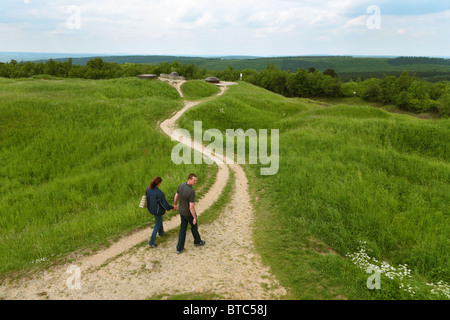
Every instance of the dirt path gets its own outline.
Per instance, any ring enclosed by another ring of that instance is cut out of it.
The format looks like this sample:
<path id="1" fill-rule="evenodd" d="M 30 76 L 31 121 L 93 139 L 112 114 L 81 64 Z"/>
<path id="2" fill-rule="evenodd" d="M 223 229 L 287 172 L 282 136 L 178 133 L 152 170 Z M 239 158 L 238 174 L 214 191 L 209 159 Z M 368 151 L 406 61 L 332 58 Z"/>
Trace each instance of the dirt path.
<path id="1" fill-rule="evenodd" d="M 176 254 L 177 235 L 170 236 L 155 249 L 138 245 L 148 241 L 152 230 L 148 228 L 123 237 L 108 248 L 90 256 L 80 256 L 70 263 L 53 267 L 42 272 L 32 279 L 23 278 L 12 283 L 6 282 L 0 286 L 0 297 L 7 299 L 143 299 L 160 294 L 170 295 L 184 293 L 208 293 L 215 294 L 224 299 L 276 299 L 286 294 L 286 290 L 280 286 L 267 267 L 263 266 L 254 246 L 252 238 L 253 212 L 248 191 L 248 181 L 242 168 L 238 165 L 220 164 L 215 182 L 208 192 L 196 205 L 199 218 L 199 232 L 207 245 L 194 248 L 191 235 L 188 229 L 185 250 L 180 254 Z M 219 197 L 229 178 L 229 170 L 233 170 L 235 177 L 235 185 L 233 189 L 232 201 L 214 222 L 207 225 L 202 225 L 201 213 L 213 204 Z M 175 122 L 185 111 L 202 101 L 190 102 L 185 101 L 185 107 L 171 118 L 161 122 L 161 129 L 170 136 L 176 127 Z M 179 227 L 179 217 L 177 216 L 168 221 L 164 219 L 164 227 L 166 231 Z M 182 82 L 178 81 L 171 84 L 182 94 L 180 89 Z M 202 151 L 202 146 L 197 143 L 190 146 Z M 220 95 L 226 91 L 226 86 L 221 88 Z"/>

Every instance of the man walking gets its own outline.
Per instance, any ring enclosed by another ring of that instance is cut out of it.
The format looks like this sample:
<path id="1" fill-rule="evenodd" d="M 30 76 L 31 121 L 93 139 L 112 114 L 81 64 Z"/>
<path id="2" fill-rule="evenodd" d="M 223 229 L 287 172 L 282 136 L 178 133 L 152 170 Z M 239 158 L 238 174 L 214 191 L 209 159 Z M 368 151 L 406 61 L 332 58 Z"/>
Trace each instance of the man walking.
<path id="1" fill-rule="evenodd" d="M 186 233 L 188 222 L 191 227 L 191 231 L 194 238 L 194 245 L 198 246 L 202 246 L 206 243 L 201 238 L 198 231 L 196 210 L 195 209 L 195 192 L 193 187 L 197 182 L 197 176 L 193 173 L 188 176 L 188 181 L 183 183 L 179 186 L 175 195 L 174 202 L 174 210 L 178 209 L 177 208 L 178 200 L 179 198 L 179 210 L 181 222 L 179 234 L 179 240 L 177 246 L 177 253 L 181 253 L 184 248 L 185 243 Z"/>

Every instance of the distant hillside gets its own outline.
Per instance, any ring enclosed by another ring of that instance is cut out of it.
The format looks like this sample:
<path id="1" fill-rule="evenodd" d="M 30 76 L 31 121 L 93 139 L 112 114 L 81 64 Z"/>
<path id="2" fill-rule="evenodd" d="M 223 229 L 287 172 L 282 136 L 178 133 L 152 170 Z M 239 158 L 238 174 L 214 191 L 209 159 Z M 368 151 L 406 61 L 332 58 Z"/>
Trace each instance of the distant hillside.
<path id="1" fill-rule="evenodd" d="M 304 69 L 308 70 L 312 67 L 323 72 L 328 69 L 334 69 L 339 75 L 341 79 L 346 80 L 361 78 L 365 79 L 373 77 L 380 77 L 385 73 L 399 76 L 402 71 L 407 70 L 411 73 L 417 73 L 418 76 L 430 77 L 439 76 L 450 77 L 450 59 L 410 57 L 387 58 L 367 57 L 335 56 L 315 56 L 313 57 L 302 56 L 298 57 L 282 57 L 251 59 L 245 59 L 228 61 L 224 60 L 203 60 L 198 66 L 210 70 L 223 70 L 229 66 L 237 70 L 252 69 L 259 71 L 266 69 L 268 65 L 274 65 L 282 70 L 289 70 L 294 73 L 299 69 Z"/>
<path id="2" fill-rule="evenodd" d="M 183 63 L 188 62 L 198 65 L 209 61 L 238 60 L 250 60 L 259 58 L 261 57 L 249 56 L 212 56 L 208 57 L 186 56 L 153 55 L 135 55 L 113 56 L 98 55 L 100 56 L 94 56 L 72 57 L 73 64 L 84 65 L 90 60 L 95 57 L 100 57 L 103 61 L 121 64 L 126 63 L 154 64 L 158 64 L 162 62 L 169 62 L 178 61 Z M 65 57 L 60 57 L 44 59 L 41 58 L 32 60 L 34 62 L 45 62 L 51 59 L 58 61 L 67 61 L 71 56 L 63 56 Z"/>
<path id="3" fill-rule="evenodd" d="M 0 52 L 0 62 L 8 62 L 14 59 L 18 62 L 25 61 L 33 61 L 53 59 L 55 60 L 64 58 L 66 59 L 70 58 L 74 58 L 89 57 L 88 60 L 92 58 L 100 55 L 101 54 L 85 53 L 54 53 L 32 52 Z"/>
<path id="4" fill-rule="evenodd" d="M 207 58 L 194 57 L 180 56 L 174 56 L 156 55 L 152 56 L 130 55 L 125 56 L 97 56 L 106 62 L 122 64 L 127 63 L 150 64 L 158 64 L 164 62 L 169 62 L 178 61 L 184 63 L 187 61 L 193 61 L 197 64 L 203 60 L 207 60 Z M 94 57 L 82 57 L 80 58 L 72 58 L 72 63 L 79 65 L 84 65 Z M 67 61 L 69 57 L 63 58 L 57 58 L 52 60 L 59 61 Z M 45 62 L 49 59 L 45 59 L 43 60 L 33 61 L 35 62 Z M 212 58 L 215 60 L 216 58 Z"/>
<path id="5" fill-rule="evenodd" d="M 446 58 L 416 57 L 396 57 L 380 56 L 376 57 L 356 56 L 292 56 L 270 57 L 242 56 L 183 56 L 161 55 L 121 55 L 65 54 L 29 53 L 5 53 L 0 53 L 0 63 L 8 61 L 13 58 L 18 62 L 25 61 L 46 62 L 50 59 L 61 62 L 66 61 L 71 57 L 73 65 L 86 65 L 88 61 L 95 57 L 100 57 L 104 62 L 123 64 L 159 65 L 165 62 L 172 63 L 176 61 L 186 65 L 193 65 L 212 72 L 222 71 L 230 67 L 238 71 L 249 69 L 258 71 L 265 70 L 270 64 L 282 70 L 288 70 L 294 73 L 299 69 L 307 69 L 314 68 L 323 72 L 330 68 L 336 71 L 343 82 L 360 79 L 365 80 L 371 78 L 380 78 L 384 75 L 399 76 L 405 70 L 409 71 L 411 75 L 415 74 L 422 79 L 433 82 L 444 81 L 450 81 L 450 59 Z"/>
<path id="6" fill-rule="evenodd" d="M 342 80 L 346 81 L 359 78 L 364 79 L 375 77 L 380 77 L 386 74 L 399 76 L 402 71 L 407 70 L 411 73 L 415 73 L 420 77 L 437 81 L 450 79 L 450 59 L 422 57 L 364 57 L 342 56 L 304 56 L 282 57 L 243 57 L 239 56 L 205 57 L 171 56 L 155 55 L 149 56 L 137 55 L 131 56 L 101 56 L 103 61 L 121 64 L 127 63 L 148 64 L 159 64 L 163 62 L 171 62 L 178 61 L 185 64 L 192 64 L 207 70 L 219 71 L 224 70 L 230 66 L 237 70 L 251 69 L 259 71 L 266 69 L 268 65 L 273 65 L 283 70 L 289 70 L 294 73 L 299 69 L 309 69 L 312 67 L 323 72 L 328 69 L 334 69 L 339 75 Z M 92 57 L 84 57 L 82 58 L 72 58 L 73 64 L 85 65 Z M 69 58 L 53 59 L 59 61 L 64 61 Z"/>

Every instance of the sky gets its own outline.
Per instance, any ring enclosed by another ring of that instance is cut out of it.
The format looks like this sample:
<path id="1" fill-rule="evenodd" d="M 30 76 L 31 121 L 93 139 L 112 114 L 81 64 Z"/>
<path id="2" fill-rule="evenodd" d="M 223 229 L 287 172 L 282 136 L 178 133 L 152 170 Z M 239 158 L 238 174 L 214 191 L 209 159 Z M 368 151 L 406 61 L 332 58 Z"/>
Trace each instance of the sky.
<path id="1" fill-rule="evenodd" d="M 199 56 L 220 55 L 280 56 L 325 55 L 450 56 L 450 1 L 446 0 L 284 0 L 93 0 L 89 1 L 65 0 L 2 0 L 0 4 L 0 52 L 38 52 L 159 55 L 195 55 Z"/>

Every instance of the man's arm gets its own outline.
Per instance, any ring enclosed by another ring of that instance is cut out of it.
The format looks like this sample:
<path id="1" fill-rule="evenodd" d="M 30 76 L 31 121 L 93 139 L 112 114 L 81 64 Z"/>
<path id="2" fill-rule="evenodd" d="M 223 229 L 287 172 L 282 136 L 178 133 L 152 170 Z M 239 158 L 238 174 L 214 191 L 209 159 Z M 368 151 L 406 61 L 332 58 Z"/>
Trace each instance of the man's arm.
<path id="1" fill-rule="evenodd" d="M 197 218 L 196 214 L 195 205 L 195 203 L 194 202 L 190 202 L 190 211 L 193 217 L 193 223 L 195 226 Z"/>
<path id="2" fill-rule="evenodd" d="M 176 193 L 174 199 L 174 209 L 176 212 L 177 208 L 178 194 L 179 193 Z"/>

